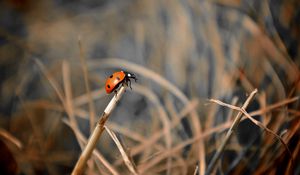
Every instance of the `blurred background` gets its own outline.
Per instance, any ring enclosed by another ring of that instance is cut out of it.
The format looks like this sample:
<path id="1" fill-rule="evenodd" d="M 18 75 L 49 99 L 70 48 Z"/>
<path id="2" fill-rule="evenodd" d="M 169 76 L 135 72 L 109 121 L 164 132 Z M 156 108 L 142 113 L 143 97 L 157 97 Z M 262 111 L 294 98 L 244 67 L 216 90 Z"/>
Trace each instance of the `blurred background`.
<path id="1" fill-rule="evenodd" d="M 0 136 L 0 174 L 70 174 L 92 129 L 113 95 L 107 95 L 104 89 L 105 79 L 116 70 L 126 70 L 133 73 L 138 77 L 138 81 L 132 83 L 132 90 L 128 89 L 110 118 L 107 126 L 115 132 L 132 158 L 141 174 L 202 174 L 223 138 L 237 112 L 208 102 L 211 97 L 240 107 L 256 87 L 259 93 L 246 109 L 254 118 L 282 137 L 290 150 L 290 155 L 278 139 L 247 119 L 242 121 L 231 139 L 215 169 L 214 174 L 299 174 L 300 137 L 299 100 L 300 84 L 299 68 L 300 62 L 300 2 L 296 0 L 199 0 L 152 1 L 140 0 L 109 1 L 105 0 L 70 1 L 62 0 L 47 1 L 19 0 L 2 0 L 0 4 Z M 118 149 L 108 134 L 104 132 L 97 146 L 97 152 L 88 163 L 86 174 L 130 174 L 123 162 Z M 294 165 L 290 162 L 292 155 L 294 159 Z"/>

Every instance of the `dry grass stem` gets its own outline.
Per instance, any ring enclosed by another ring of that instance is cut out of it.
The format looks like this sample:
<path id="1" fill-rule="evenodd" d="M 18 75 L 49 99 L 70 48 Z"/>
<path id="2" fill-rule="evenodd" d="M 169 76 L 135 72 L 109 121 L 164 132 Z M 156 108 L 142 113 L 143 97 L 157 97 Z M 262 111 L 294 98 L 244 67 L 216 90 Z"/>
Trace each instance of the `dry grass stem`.
<path id="1" fill-rule="evenodd" d="M 162 106 L 160 102 L 158 97 L 151 91 L 147 88 L 143 86 L 137 85 L 135 85 L 135 91 L 138 93 L 140 93 L 148 98 L 156 107 L 159 114 L 158 116 L 161 120 L 164 127 L 163 130 L 163 132 L 165 136 L 166 145 L 166 149 L 168 150 L 170 149 L 172 145 L 172 141 L 171 130 L 170 121 L 165 110 Z M 167 174 L 170 174 L 172 164 L 172 160 L 170 156 L 167 161 Z"/>
<path id="2" fill-rule="evenodd" d="M 123 147 L 123 146 L 113 131 L 111 131 L 107 126 L 103 126 L 105 127 L 105 129 L 111 137 L 117 146 L 121 154 L 126 166 L 127 166 L 130 172 L 135 175 L 138 175 L 138 173 L 136 169 L 136 167 L 133 161 L 128 155 L 124 148 Z"/>
<path id="3" fill-rule="evenodd" d="M 7 131 L 4 129 L 0 128 L 0 137 L 4 138 L 15 145 L 18 149 L 22 149 L 23 147 L 23 146 L 22 142 Z"/>
<path id="4" fill-rule="evenodd" d="M 111 113 L 116 106 L 117 103 L 120 99 L 124 93 L 126 88 L 126 85 L 123 85 L 119 90 L 113 97 L 106 108 L 105 109 L 94 130 L 90 137 L 88 142 L 85 148 L 79 158 L 73 170 L 72 174 L 75 175 L 79 175 L 83 174 L 84 168 L 94 149 L 104 129 L 104 126 Z"/>
<path id="5" fill-rule="evenodd" d="M 90 125 L 90 131 L 91 133 L 94 127 L 95 121 L 95 108 L 89 84 L 88 73 L 86 61 L 84 54 L 84 51 L 81 42 L 80 38 L 79 37 L 78 43 L 80 51 L 80 60 L 83 73 L 84 78 L 84 82 L 87 94 L 89 107 L 89 113 L 90 119 L 89 117 Z"/>
<path id="6" fill-rule="evenodd" d="M 50 84 L 52 86 L 60 100 L 63 104 L 65 107 L 65 102 L 63 93 L 61 89 L 58 84 L 48 71 L 43 64 L 39 59 L 34 59 L 35 62 L 41 70 L 44 76 L 46 77 Z"/>
<path id="7" fill-rule="evenodd" d="M 171 150 L 163 152 L 161 154 L 150 161 L 145 165 L 140 165 L 139 168 L 139 172 L 142 173 L 153 167 L 155 165 L 169 156 L 171 156 L 183 149 L 183 148 L 187 146 L 195 143 L 202 139 L 211 135 L 217 132 L 220 132 L 226 129 L 230 126 L 231 123 L 225 123 L 209 129 L 202 133 L 202 134 L 187 140 L 186 140 L 172 148 Z"/>
<path id="8" fill-rule="evenodd" d="M 213 157 L 208 166 L 206 174 L 209 175 L 213 170 L 222 153 L 232 134 L 235 130 L 242 118 L 242 114 L 244 114 L 240 111 L 235 118 L 233 123 L 232 124 L 225 137 L 221 144 L 216 151 L 216 152 Z M 249 104 L 250 102 L 257 92 L 257 89 L 253 90 L 241 108 L 245 110 Z M 209 100 L 212 101 L 212 100 L 213 99 Z"/>
<path id="9" fill-rule="evenodd" d="M 156 132 L 155 132 L 151 137 L 146 140 L 146 142 L 144 142 L 141 144 L 133 148 L 132 149 L 132 155 L 135 155 L 141 152 L 149 147 L 150 147 L 156 142 L 163 136 L 166 134 L 162 131 L 164 130 L 160 130 Z M 177 126 L 184 117 L 187 117 L 190 112 L 198 105 L 198 101 L 193 101 L 186 105 L 186 107 L 179 113 L 178 117 L 179 116 L 178 120 L 173 120 L 170 127 L 171 127 L 171 129 Z"/>
<path id="10" fill-rule="evenodd" d="M 65 103 L 64 101 L 65 106 L 64 106 L 67 113 L 69 117 L 71 122 L 73 125 L 77 125 L 74 113 L 73 100 L 72 93 L 71 82 L 70 71 L 70 67 L 68 63 L 69 62 L 63 61 L 62 66 L 63 83 L 64 87 L 65 95 Z"/>
<path id="11" fill-rule="evenodd" d="M 291 98 L 285 99 L 277 103 L 266 106 L 266 107 L 256 111 L 254 111 L 250 113 L 248 113 L 252 116 L 260 115 L 275 109 L 283 106 L 296 101 L 300 98 L 298 97 L 295 97 Z M 299 113 L 299 111 L 294 111 L 297 112 Z"/>
<path id="12" fill-rule="evenodd" d="M 99 151 L 95 149 L 93 152 L 94 156 L 108 169 L 111 174 L 115 175 L 119 175 L 119 173 L 115 169 L 104 157 Z M 75 134 L 76 132 L 76 136 L 79 142 L 82 142 L 85 146 L 87 142 L 87 140 L 80 130 L 72 125 L 71 125 L 70 121 L 69 121 L 65 119 L 63 119 L 63 122 L 72 129 Z"/>
<path id="13" fill-rule="evenodd" d="M 173 172 L 177 172 L 176 173 L 172 173 L 175 174 L 186 175 L 188 172 L 187 166 L 187 162 L 191 162 L 189 161 L 187 161 L 181 158 L 179 154 L 177 155 L 176 156 L 177 161 L 174 161 L 172 164 L 172 168 Z M 163 171 L 166 171 L 166 167 L 168 167 L 164 164 L 166 163 L 162 163 L 162 164 L 156 166 L 151 172 L 153 174 L 162 174 Z"/>
<path id="14" fill-rule="evenodd" d="M 224 106 L 238 111 L 242 113 L 250 120 L 256 125 L 270 133 L 276 137 L 284 146 L 291 158 L 291 161 L 293 165 L 293 157 L 291 152 L 287 145 L 280 136 L 270 129 L 265 126 L 259 121 L 255 119 L 243 108 L 242 108 L 228 104 L 225 103 L 218 100 L 211 99 L 210 101 L 218 104 L 222 106 Z"/>
<path id="15" fill-rule="evenodd" d="M 199 167 L 197 165 L 194 171 L 193 175 L 197 175 L 197 174 Z"/>
<path id="16" fill-rule="evenodd" d="M 87 94 L 84 94 L 80 96 L 75 98 L 74 101 L 74 105 L 77 106 L 81 106 L 89 102 L 89 98 Z M 105 96 L 106 94 L 104 86 L 102 89 L 101 87 L 98 91 L 98 89 L 91 92 L 92 101 L 93 100 L 95 100 Z"/>

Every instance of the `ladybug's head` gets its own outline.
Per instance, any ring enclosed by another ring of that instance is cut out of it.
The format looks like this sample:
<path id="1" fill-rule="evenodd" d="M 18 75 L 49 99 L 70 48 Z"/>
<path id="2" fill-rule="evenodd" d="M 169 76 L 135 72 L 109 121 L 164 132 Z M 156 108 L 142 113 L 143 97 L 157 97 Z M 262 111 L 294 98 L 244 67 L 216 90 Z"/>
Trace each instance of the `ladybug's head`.
<path id="1" fill-rule="evenodd" d="M 135 75 L 133 73 L 127 72 L 124 71 L 125 74 L 128 79 L 134 79 L 136 82 L 137 79 Z"/>

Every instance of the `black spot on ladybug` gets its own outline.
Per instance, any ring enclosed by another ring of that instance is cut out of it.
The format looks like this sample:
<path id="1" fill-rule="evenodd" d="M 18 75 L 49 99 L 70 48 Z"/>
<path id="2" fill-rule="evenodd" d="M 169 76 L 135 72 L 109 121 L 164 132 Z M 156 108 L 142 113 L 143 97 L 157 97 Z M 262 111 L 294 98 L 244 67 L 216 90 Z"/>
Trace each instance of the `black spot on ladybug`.
<path id="1" fill-rule="evenodd" d="M 120 77 L 116 77 L 117 80 L 120 80 Z"/>
<path id="2" fill-rule="evenodd" d="M 108 88 L 110 88 L 110 85 L 107 85 Z"/>
<path id="3" fill-rule="evenodd" d="M 108 78 L 112 78 L 114 76 L 112 75 Z"/>

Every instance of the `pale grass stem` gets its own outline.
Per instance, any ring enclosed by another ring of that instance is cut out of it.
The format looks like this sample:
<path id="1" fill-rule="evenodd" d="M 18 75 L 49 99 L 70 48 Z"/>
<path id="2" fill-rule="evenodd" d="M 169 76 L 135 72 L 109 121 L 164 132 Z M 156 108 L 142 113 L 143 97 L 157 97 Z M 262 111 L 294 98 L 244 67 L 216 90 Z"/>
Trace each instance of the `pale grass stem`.
<path id="1" fill-rule="evenodd" d="M 88 76 L 89 78 L 87 66 L 86 59 L 84 55 L 84 51 L 82 46 L 80 36 L 78 39 L 78 43 L 80 51 L 80 60 L 83 73 L 84 78 L 84 82 L 87 93 L 88 98 L 89 102 L 88 104 L 89 106 L 90 128 L 90 132 L 92 132 L 95 121 L 95 107 L 94 103 L 92 99 L 92 96 L 89 84 L 89 81 Z"/>
<path id="2" fill-rule="evenodd" d="M 117 146 L 121 154 L 125 164 L 129 170 L 133 175 L 138 175 L 138 173 L 135 165 L 133 161 L 129 156 L 127 152 L 125 150 L 122 144 L 117 137 L 114 132 L 110 130 L 106 125 L 105 127 L 104 125 L 105 129 L 111 137 Z"/>
<path id="3" fill-rule="evenodd" d="M 0 139 L 1 137 L 9 141 L 15 145 L 18 149 L 22 149 L 23 147 L 23 145 L 21 141 L 11 134 L 6 130 L 2 128 L 0 128 Z"/>
<path id="4" fill-rule="evenodd" d="M 193 175 L 196 175 L 198 171 L 199 167 L 197 165 L 194 171 Z"/>
<path id="5" fill-rule="evenodd" d="M 95 128 L 90 137 L 86 146 L 80 156 L 72 172 L 72 175 L 79 175 L 83 174 L 85 166 L 92 153 L 95 148 L 98 141 L 104 129 L 104 126 L 111 113 L 116 106 L 118 102 L 124 93 L 126 89 L 127 85 L 123 84 L 116 94 L 113 97 L 105 109 Z"/>
<path id="6" fill-rule="evenodd" d="M 220 146 L 218 148 L 212 159 L 209 164 L 206 173 L 207 175 L 211 174 L 215 166 L 221 155 L 233 132 L 234 132 L 241 120 L 243 115 L 243 112 L 239 111 L 239 112 L 235 118 L 235 119 L 232 124 Z M 250 102 L 257 92 L 257 89 L 253 90 L 250 95 L 245 102 L 241 108 L 241 109 L 245 110 L 249 104 Z"/>
<path id="7" fill-rule="evenodd" d="M 255 124 L 269 133 L 275 136 L 283 145 L 290 156 L 291 158 L 291 160 L 290 158 L 292 166 L 294 163 L 293 156 L 290 150 L 287 145 L 281 137 L 281 136 L 277 134 L 273 131 L 265 126 L 264 125 L 264 124 L 259 121 L 255 119 L 243 108 L 238 107 L 228 104 L 225 103 L 218 100 L 211 99 L 210 101 L 211 101 L 220 105 L 223 106 L 230 108 L 234 110 L 236 110 L 243 113 L 244 115 L 245 116 Z M 281 134 L 283 134 L 288 131 L 284 130 L 286 131 Z"/>

